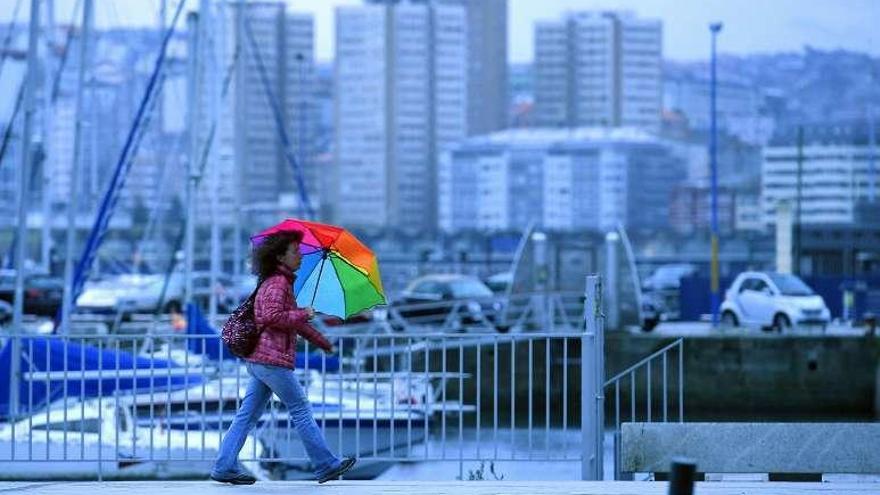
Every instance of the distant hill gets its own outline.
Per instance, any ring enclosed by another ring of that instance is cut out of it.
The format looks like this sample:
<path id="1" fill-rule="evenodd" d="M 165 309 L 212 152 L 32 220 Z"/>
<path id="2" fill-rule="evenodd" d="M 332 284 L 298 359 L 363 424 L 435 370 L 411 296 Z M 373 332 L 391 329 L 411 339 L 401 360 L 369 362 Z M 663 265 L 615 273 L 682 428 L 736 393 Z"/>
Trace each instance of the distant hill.
<path id="1" fill-rule="evenodd" d="M 880 58 L 872 57 L 868 54 L 843 50 L 827 51 L 807 47 L 801 52 L 794 52 L 743 56 L 721 55 L 718 60 L 718 79 L 754 85 L 765 97 L 765 111 L 783 123 L 796 121 L 845 120 L 864 117 L 867 102 L 873 102 L 875 114 L 880 113 Z M 679 62 L 666 60 L 664 70 L 666 77 L 694 76 L 704 78 L 709 74 L 709 61 Z"/>

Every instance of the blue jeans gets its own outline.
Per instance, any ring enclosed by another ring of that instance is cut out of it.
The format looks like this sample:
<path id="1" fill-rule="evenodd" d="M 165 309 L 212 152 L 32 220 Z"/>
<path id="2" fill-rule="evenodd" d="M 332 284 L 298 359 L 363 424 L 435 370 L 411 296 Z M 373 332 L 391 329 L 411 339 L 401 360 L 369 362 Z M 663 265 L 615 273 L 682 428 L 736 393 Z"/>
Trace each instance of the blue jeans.
<path id="1" fill-rule="evenodd" d="M 330 451 L 322 434 L 315 421 L 306 395 L 292 369 L 247 362 L 247 369 L 251 376 L 245 396 L 227 433 L 222 440 L 217 458 L 211 473 L 220 477 L 231 476 L 241 471 L 237 459 L 246 438 L 264 412 L 273 392 L 277 395 L 286 406 L 291 419 L 294 424 L 314 468 L 316 476 L 320 477 L 339 467 L 341 460 Z"/>

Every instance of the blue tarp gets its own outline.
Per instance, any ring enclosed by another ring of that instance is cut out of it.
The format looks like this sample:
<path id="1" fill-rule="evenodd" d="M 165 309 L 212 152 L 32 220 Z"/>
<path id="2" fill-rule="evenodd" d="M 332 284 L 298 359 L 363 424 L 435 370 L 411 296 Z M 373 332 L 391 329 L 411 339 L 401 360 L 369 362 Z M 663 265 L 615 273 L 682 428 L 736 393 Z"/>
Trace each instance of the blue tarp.
<path id="1" fill-rule="evenodd" d="M 326 356 L 319 352 L 311 353 L 297 352 L 295 357 L 296 361 L 295 367 L 298 369 L 304 369 L 306 368 L 320 371 L 333 372 L 339 371 L 340 365 L 339 359 L 336 355 L 330 356 Z M 326 364 L 324 368 L 322 368 L 322 360 L 326 359 Z"/>
<path id="2" fill-rule="evenodd" d="M 177 364 L 164 360 L 136 356 L 128 352 L 103 349 L 60 338 L 34 337 L 23 337 L 21 341 L 20 369 L 23 377 L 19 386 L 19 415 L 33 414 L 55 400 L 63 398 L 65 393 L 65 381 L 63 377 L 49 379 L 41 378 L 27 381 L 25 374 L 31 372 L 61 371 L 68 370 L 72 375 L 66 381 L 66 393 L 68 397 L 84 399 L 110 395 L 118 391 L 140 392 L 174 390 L 198 385 L 203 379 L 197 374 L 184 375 L 179 373 L 168 376 L 168 368 L 180 368 Z M 0 353 L 0 420 L 7 419 L 10 413 L 10 393 L 12 353 L 12 341 L 8 339 Z M 91 371 L 104 370 L 101 378 L 76 376 L 82 370 Z M 137 370 L 137 377 L 117 375 L 116 369 L 124 371 Z"/>
<path id="3" fill-rule="evenodd" d="M 210 324 L 198 306 L 191 303 L 187 305 L 186 312 L 187 328 L 185 332 L 189 335 L 207 335 L 207 337 L 195 338 L 188 338 L 187 349 L 192 353 L 205 355 L 211 360 L 232 359 L 236 358 L 221 340 L 218 333 Z M 319 352 L 311 353 L 297 352 L 295 366 L 298 370 L 306 368 L 331 372 L 339 371 L 340 365 L 339 359 L 336 355 L 326 357 L 326 365 L 321 365 L 326 356 Z"/>
<path id="4" fill-rule="evenodd" d="M 236 358 L 221 340 L 218 333 L 209 323 L 197 305 L 190 303 L 186 307 L 186 319 L 187 323 L 186 330 L 186 335 L 207 335 L 206 337 L 200 338 L 191 337 L 187 339 L 187 348 L 189 352 L 197 354 L 202 354 L 213 360 L 232 359 Z"/>

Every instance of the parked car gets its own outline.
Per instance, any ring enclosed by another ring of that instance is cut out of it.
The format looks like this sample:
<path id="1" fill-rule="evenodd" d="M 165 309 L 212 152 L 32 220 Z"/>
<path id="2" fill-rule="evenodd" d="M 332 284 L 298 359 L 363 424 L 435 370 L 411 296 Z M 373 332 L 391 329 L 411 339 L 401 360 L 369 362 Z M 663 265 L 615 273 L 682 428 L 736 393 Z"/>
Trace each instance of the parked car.
<path id="1" fill-rule="evenodd" d="M 124 315 L 135 313 L 151 313 L 155 311 L 160 299 L 164 287 L 165 293 L 160 311 L 166 312 L 172 309 L 181 311 L 184 298 L 184 277 L 182 273 L 175 272 L 170 277 L 166 286 L 164 274 L 126 274 L 103 280 L 89 283 L 76 302 L 79 310 L 86 313 L 113 314 L 120 312 Z M 219 275 L 216 289 L 218 296 L 218 307 L 221 312 L 228 312 L 235 308 L 238 303 L 232 289 L 232 281 L 226 275 Z M 198 272 L 193 274 L 193 291 L 196 301 L 206 308 L 210 297 L 210 273 Z"/>
<path id="2" fill-rule="evenodd" d="M 643 331 L 648 332 L 652 331 L 662 321 L 666 318 L 666 312 L 661 295 L 654 292 L 645 292 L 642 295 L 641 307 L 642 305 L 642 314 L 641 327 Z"/>
<path id="3" fill-rule="evenodd" d="M 694 264 L 679 263 L 663 265 L 659 267 L 648 277 L 642 282 L 643 302 L 643 313 L 650 314 L 657 313 L 656 321 L 667 320 L 676 320 L 680 318 L 680 292 L 681 280 L 696 273 L 697 268 Z M 646 321 L 651 319 L 646 316 Z M 645 302 L 647 300 L 647 308 Z"/>
<path id="4" fill-rule="evenodd" d="M 47 275 L 29 274 L 24 279 L 24 302 L 23 309 L 24 313 L 41 316 L 55 316 L 62 303 L 63 289 L 63 279 Z M 14 272 L 10 274 L 5 273 L 0 276 L 0 300 L 13 304 L 14 299 L 15 281 Z"/>
<path id="5" fill-rule="evenodd" d="M 506 292 L 513 282 L 513 272 L 509 271 L 505 271 L 491 275 L 485 279 L 485 285 L 491 289 L 495 294 L 504 294 Z"/>
<path id="6" fill-rule="evenodd" d="M 698 268 L 694 265 L 685 263 L 669 264 L 660 266 L 648 277 L 642 282 L 642 288 L 647 291 L 656 290 L 677 289 L 680 287 L 681 279 L 694 274 Z"/>
<path id="7" fill-rule="evenodd" d="M 454 317 L 453 325 L 462 331 L 465 325 L 491 324 L 499 331 L 507 331 L 507 326 L 497 322 L 496 318 L 503 311 L 503 304 L 485 284 L 476 277 L 458 274 L 436 274 L 423 276 L 411 281 L 399 298 L 391 303 L 391 310 L 396 312 L 404 319 L 412 323 L 442 325 L 451 314 L 457 303 L 462 303 Z"/>
<path id="8" fill-rule="evenodd" d="M 822 297 L 818 295 L 797 276 L 772 272 L 744 272 L 737 277 L 726 293 L 726 297 L 720 308 L 722 323 L 728 326 L 737 326 L 741 325 L 756 326 L 781 332 L 787 331 L 796 326 L 818 326 L 825 328 L 830 320 L 830 312 Z"/>

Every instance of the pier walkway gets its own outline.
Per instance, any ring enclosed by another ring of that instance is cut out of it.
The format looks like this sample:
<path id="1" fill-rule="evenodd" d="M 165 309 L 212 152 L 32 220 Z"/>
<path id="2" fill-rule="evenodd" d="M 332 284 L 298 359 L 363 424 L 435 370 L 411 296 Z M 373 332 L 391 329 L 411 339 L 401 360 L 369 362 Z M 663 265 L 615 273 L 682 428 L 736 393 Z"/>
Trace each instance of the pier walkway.
<path id="1" fill-rule="evenodd" d="M 143 481 L 139 482 L 20 482 L 0 483 L 0 494 L 79 495 L 127 495 L 148 493 L 152 495 L 191 495 L 196 492 L 202 495 L 241 493 L 251 495 L 319 494 L 324 495 L 447 495 L 546 495 L 666 495 L 668 487 L 666 482 L 643 482 L 519 481 L 396 482 L 380 481 L 340 481 L 319 485 L 314 482 L 260 482 L 251 486 L 236 487 L 207 481 Z M 818 483 L 746 482 L 702 482 L 697 484 L 695 493 L 699 495 L 772 495 L 806 494 L 864 495 L 880 493 L 880 483 Z"/>

